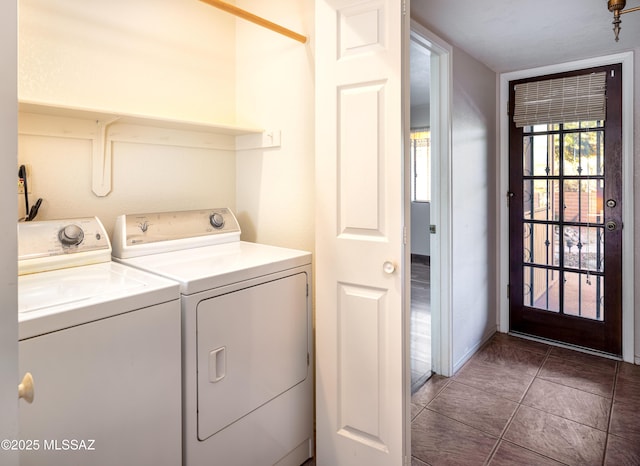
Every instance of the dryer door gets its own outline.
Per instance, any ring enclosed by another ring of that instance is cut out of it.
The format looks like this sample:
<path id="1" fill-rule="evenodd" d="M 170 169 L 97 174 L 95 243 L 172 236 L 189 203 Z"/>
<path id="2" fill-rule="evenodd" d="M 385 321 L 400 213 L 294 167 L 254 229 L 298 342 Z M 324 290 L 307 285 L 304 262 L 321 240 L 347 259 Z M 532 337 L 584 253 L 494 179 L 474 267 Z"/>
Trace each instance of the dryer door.
<path id="1" fill-rule="evenodd" d="M 204 300 L 197 305 L 198 427 L 198 439 L 204 440 L 273 399 L 285 391 L 304 380 L 308 376 L 307 297 L 307 274 L 301 273 Z"/>

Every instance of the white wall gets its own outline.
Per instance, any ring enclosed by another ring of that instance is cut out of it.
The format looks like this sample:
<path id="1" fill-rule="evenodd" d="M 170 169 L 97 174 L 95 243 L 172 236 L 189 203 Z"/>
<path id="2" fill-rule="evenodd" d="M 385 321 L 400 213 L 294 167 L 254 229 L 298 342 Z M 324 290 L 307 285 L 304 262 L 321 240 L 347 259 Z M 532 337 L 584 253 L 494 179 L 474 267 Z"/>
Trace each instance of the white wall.
<path id="1" fill-rule="evenodd" d="M 410 119 L 412 128 L 426 128 L 430 127 L 430 104 L 416 105 L 412 104 L 410 110 Z"/>
<path id="2" fill-rule="evenodd" d="M 235 208 L 235 157 L 234 152 L 147 144 L 114 143 L 112 167 L 112 191 L 107 197 L 99 197 L 93 194 L 91 182 L 92 178 L 91 141 L 84 139 L 27 135 L 19 135 L 19 163 L 29 164 L 31 171 L 30 188 L 32 192 L 29 197 L 31 206 L 39 196 L 44 198 L 36 220 L 98 215 L 110 234 L 118 214 L 127 213 L 193 209 L 226 206 Z M 19 218 L 24 217 L 24 196 L 18 195 Z"/>
<path id="3" fill-rule="evenodd" d="M 135 1 L 118 0 L 110 3 L 94 0 L 71 2 L 61 0 L 20 0 L 19 99 L 24 100 L 197 122 L 232 124 L 238 122 L 235 107 L 235 20 L 233 16 L 200 2 L 189 0 Z M 112 193 L 105 197 L 96 197 L 91 190 L 91 143 L 89 139 L 61 134 L 54 136 L 20 135 L 19 162 L 32 166 L 31 204 L 40 196 L 44 200 L 37 219 L 98 215 L 110 232 L 117 214 L 135 212 L 191 209 L 226 206 L 235 209 L 236 173 L 234 152 L 163 145 L 160 131 L 157 144 L 114 142 L 112 167 L 113 175 Z M 18 196 L 19 217 L 24 217 L 24 201 Z M 70 128 L 80 127 L 82 121 L 67 123 Z"/>
<path id="4" fill-rule="evenodd" d="M 452 56 L 452 203 L 451 207 L 452 229 L 452 359 L 455 372 L 497 328 L 495 285 L 496 281 L 496 211 L 492 208 L 496 194 L 497 167 L 496 142 L 496 77 L 495 73 L 458 48 L 454 48 Z"/>
<path id="5" fill-rule="evenodd" d="M 19 0 L 19 96 L 21 100 L 44 102 L 75 107 L 87 107 L 126 113 L 154 115 L 178 119 L 235 124 L 234 18 L 226 13 L 195 0 L 113 0 L 108 2 L 97 0 L 70 1 L 66 0 Z"/>
<path id="6" fill-rule="evenodd" d="M 16 157 L 17 149 L 17 109 L 16 105 L 17 85 L 17 14 L 15 2 L 3 2 L 0 17 L 0 86 L 0 210 L 2 214 L 0 222 L 0 260 L 2 264 L 0 270 L 0 439 L 18 439 L 18 424 L 17 384 L 19 380 L 18 367 L 17 276 L 16 249 L 16 226 L 15 222 L 16 210 L 13 196 L 17 173 Z M 7 466 L 18 465 L 18 455 L 0 450 L 0 463 Z"/>
<path id="7" fill-rule="evenodd" d="M 411 254 L 430 256 L 430 202 L 411 202 Z"/>
<path id="8" fill-rule="evenodd" d="M 237 152 L 237 174 L 236 201 L 239 220 L 243 227 L 242 239 L 276 245 L 310 250 L 314 250 L 314 60 L 312 43 L 303 44 L 242 20 L 238 20 L 237 31 L 236 105 L 238 114 L 251 116 L 259 127 L 282 130 L 282 144 L 280 148 Z M 311 36 L 313 31 L 313 2 L 290 0 L 243 0 L 236 2 L 238 6 L 301 34 Z"/>

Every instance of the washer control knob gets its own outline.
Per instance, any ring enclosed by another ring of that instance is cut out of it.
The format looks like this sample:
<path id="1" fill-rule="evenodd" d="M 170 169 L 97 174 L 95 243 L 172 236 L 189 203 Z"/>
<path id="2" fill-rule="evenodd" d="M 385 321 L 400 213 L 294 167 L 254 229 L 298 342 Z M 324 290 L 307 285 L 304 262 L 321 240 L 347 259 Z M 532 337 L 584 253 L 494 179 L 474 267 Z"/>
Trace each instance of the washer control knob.
<path id="1" fill-rule="evenodd" d="M 224 219 L 223 215 L 219 213 L 214 213 L 210 215 L 209 220 L 210 218 L 210 223 L 214 228 L 219 229 L 223 227 L 225 222 Z"/>
<path id="2" fill-rule="evenodd" d="M 75 224 L 71 224 L 64 227 L 59 231 L 58 236 L 59 240 L 63 245 L 70 246 L 79 245 L 83 241 L 84 237 L 84 233 L 81 227 Z"/>

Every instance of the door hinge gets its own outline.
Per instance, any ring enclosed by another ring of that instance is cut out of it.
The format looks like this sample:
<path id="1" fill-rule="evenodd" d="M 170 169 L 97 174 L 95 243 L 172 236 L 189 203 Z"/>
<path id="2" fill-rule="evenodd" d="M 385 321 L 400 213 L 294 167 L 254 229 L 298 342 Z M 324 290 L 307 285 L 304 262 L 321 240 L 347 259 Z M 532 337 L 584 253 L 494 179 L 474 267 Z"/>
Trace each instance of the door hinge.
<path id="1" fill-rule="evenodd" d="M 437 230 L 436 225 L 434 224 L 430 224 L 429 228 L 430 234 L 436 234 Z"/>
<path id="2" fill-rule="evenodd" d="M 510 207 L 510 203 L 512 198 L 513 198 L 515 194 L 513 192 L 509 191 L 507 193 L 507 207 Z"/>
<path id="3" fill-rule="evenodd" d="M 307 353 L 307 366 L 311 365 L 310 364 L 310 355 L 311 354 Z"/>
<path id="4" fill-rule="evenodd" d="M 510 284 L 507 284 L 507 299 L 510 299 Z"/>
<path id="5" fill-rule="evenodd" d="M 402 5 L 402 12 L 403 16 L 406 16 L 407 12 L 406 7 L 406 0 L 403 0 Z"/>
<path id="6" fill-rule="evenodd" d="M 309 285 L 307 282 L 306 287 L 306 295 L 308 298 L 309 294 Z"/>
<path id="7" fill-rule="evenodd" d="M 402 237 L 403 235 L 403 243 L 405 246 L 408 242 L 407 229 L 405 225 L 403 228 Z"/>

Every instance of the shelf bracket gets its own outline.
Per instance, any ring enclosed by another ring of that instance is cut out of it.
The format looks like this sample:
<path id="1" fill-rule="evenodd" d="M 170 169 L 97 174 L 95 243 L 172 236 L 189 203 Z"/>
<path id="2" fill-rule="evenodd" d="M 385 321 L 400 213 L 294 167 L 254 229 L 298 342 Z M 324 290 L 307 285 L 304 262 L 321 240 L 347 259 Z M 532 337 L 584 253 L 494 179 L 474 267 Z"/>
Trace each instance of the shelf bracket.
<path id="1" fill-rule="evenodd" d="M 101 197 L 107 196 L 110 192 L 112 188 L 112 141 L 108 140 L 107 136 L 109 126 L 121 118 L 119 116 L 106 121 L 96 120 L 96 132 L 95 137 L 92 142 L 92 189 L 95 195 Z"/>
<path id="2" fill-rule="evenodd" d="M 251 134 L 241 135 L 236 137 L 236 150 L 244 150 L 263 149 L 276 148 L 281 146 L 281 130 L 265 130 L 264 132 L 257 134 Z"/>

